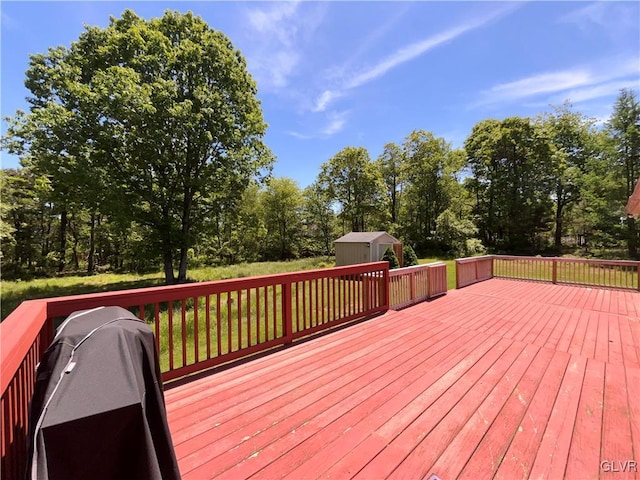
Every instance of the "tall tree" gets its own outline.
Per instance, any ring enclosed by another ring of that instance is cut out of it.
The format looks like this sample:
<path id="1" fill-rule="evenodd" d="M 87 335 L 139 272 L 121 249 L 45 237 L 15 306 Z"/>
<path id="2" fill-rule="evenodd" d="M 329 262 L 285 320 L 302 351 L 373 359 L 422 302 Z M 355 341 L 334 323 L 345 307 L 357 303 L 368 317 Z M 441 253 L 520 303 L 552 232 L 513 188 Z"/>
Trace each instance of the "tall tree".
<path id="1" fill-rule="evenodd" d="M 303 195 L 304 200 L 303 211 L 306 227 L 307 234 L 310 238 L 312 243 L 312 253 L 321 253 L 327 256 L 331 254 L 332 248 L 332 243 L 335 238 L 336 222 L 336 217 L 333 207 L 333 203 L 328 191 L 319 182 L 315 182 L 304 190 Z"/>
<path id="2" fill-rule="evenodd" d="M 404 184 L 402 218 L 403 231 L 408 240 L 420 250 L 424 250 L 434 238 L 437 227 L 437 219 L 450 205 L 453 194 L 453 189 L 457 184 L 455 174 L 459 168 L 458 155 L 453 152 L 450 146 L 443 138 L 435 137 L 432 133 L 421 130 L 417 130 L 408 135 L 403 145 L 403 153 L 404 163 L 402 173 L 402 178 Z"/>
<path id="3" fill-rule="evenodd" d="M 624 188 L 624 195 L 620 202 L 624 203 L 632 193 L 640 175 L 640 104 L 633 90 L 622 89 L 614 106 L 612 117 L 607 124 L 612 136 L 616 152 L 614 159 L 614 167 L 620 172 Z M 639 258 L 638 243 L 638 229 L 634 218 L 630 216 L 626 218 L 627 232 L 627 245 L 629 256 L 633 258 Z"/>
<path id="4" fill-rule="evenodd" d="M 269 252 L 273 258 L 281 260 L 295 258 L 299 255 L 302 231 L 302 213 L 303 201 L 300 189 L 295 181 L 287 177 L 271 178 L 261 196 L 262 209 L 264 217 L 264 222 L 268 233 L 266 245 Z"/>
<path id="5" fill-rule="evenodd" d="M 370 160 L 368 151 L 364 148 L 346 147 L 321 166 L 321 171 L 318 178 L 319 183 L 328 191 L 330 196 L 341 206 L 339 216 L 343 222 L 343 231 L 346 224 L 351 231 L 363 231 L 375 225 L 375 219 L 379 217 L 382 210 L 382 194 L 383 188 L 381 173 Z"/>
<path id="6" fill-rule="evenodd" d="M 392 225 L 396 225 L 399 220 L 399 213 L 402 194 L 402 172 L 404 161 L 404 153 L 401 147 L 394 143 L 389 143 L 384 146 L 383 152 L 376 161 L 376 167 L 380 170 L 384 184 L 390 220 Z"/>
<path id="7" fill-rule="evenodd" d="M 570 103 L 566 103 L 559 107 L 555 107 L 554 112 L 541 115 L 536 121 L 543 135 L 550 143 L 550 177 L 552 194 L 555 204 L 555 221 L 554 244 L 557 249 L 561 246 L 564 229 L 564 220 L 568 212 L 580 199 L 582 179 L 588 165 L 588 161 L 595 153 L 595 121 L 579 113 L 572 111 Z"/>
<path id="8" fill-rule="evenodd" d="M 548 230 L 548 225 L 551 219 L 550 160 L 551 155 L 549 143 L 528 118 L 511 117 L 504 120 L 484 120 L 475 125 L 465 144 L 469 166 L 476 180 L 470 184 L 475 190 L 478 226 L 484 245 L 512 252 L 534 251 L 541 246 L 540 234 Z"/>
<path id="9" fill-rule="evenodd" d="M 265 128 L 255 83 L 247 71 L 245 60 L 222 33 L 212 29 L 198 16 L 168 12 L 161 18 L 146 21 L 127 9 L 120 18 L 112 18 L 107 28 L 87 27 L 70 49 L 61 47 L 31 58 L 27 84 L 32 93 L 30 114 L 16 116 L 11 134 L 23 142 L 32 159 L 35 152 L 49 148 L 51 163 L 65 169 L 72 161 L 80 164 L 69 171 L 84 171 L 108 180 L 104 188 L 120 207 L 114 214 L 126 214 L 154 233 L 146 240 L 162 256 L 167 284 L 176 281 L 174 268 L 178 268 L 177 281 L 186 281 L 188 249 L 193 245 L 197 231 L 216 206 L 210 201 L 214 192 L 238 198 L 253 178 L 266 172 L 274 160 L 262 140 Z M 43 124 L 45 133 L 37 136 Z"/>

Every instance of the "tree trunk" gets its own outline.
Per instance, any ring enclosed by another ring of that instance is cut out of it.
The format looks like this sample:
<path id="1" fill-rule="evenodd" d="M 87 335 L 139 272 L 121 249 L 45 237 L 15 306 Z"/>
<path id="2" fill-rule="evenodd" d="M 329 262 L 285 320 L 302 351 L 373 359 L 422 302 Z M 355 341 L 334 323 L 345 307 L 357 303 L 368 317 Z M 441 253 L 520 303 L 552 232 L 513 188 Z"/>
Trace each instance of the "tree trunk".
<path id="1" fill-rule="evenodd" d="M 563 206 L 559 201 L 556 209 L 554 246 L 557 248 L 560 248 L 562 243 L 562 230 L 563 226 L 562 215 Z"/>
<path id="2" fill-rule="evenodd" d="M 187 248 L 181 248 L 181 255 L 177 283 L 185 283 L 187 280 Z"/>
<path id="3" fill-rule="evenodd" d="M 58 268 L 58 272 L 63 272 L 65 267 L 66 247 L 66 234 L 68 219 L 68 215 L 65 207 L 62 211 L 60 221 L 60 245 L 59 252 L 60 258 Z"/>
<path id="4" fill-rule="evenodd" d="M 96 218 L 96 214 L 92 211 L 90 221 L 90 243 L 89 247 L 88 258 L 87 273 L 90 274 L 94 273 L 95 269 L 95 236 Z"/>
<path id="5" fill-rule="evenodd" d="M 170 245 L 167 247 L 165 244 L 164 260 L 164 264 L 165 282 L 168 286 L 176 283 L 173 267 L 173 260 Z"/>
<path id="6" fill-rule="evenodd" d="M 75 229 L 71 228 L 71 230 L 73 238 L 72 255 L 74 266 L 75 271 L 79 271 L 79 258 L 78 253 L 79 237 L 78 233 Z M 70 222 L 70 227 L 71 227 L 71 223 Z"/>
<path id="7" fill-rule="evenodd" d="M 189 246 L 190 224 L 190 214 L 192 203 L 192 198 L 193 194 L 189 188 L 185 188 L 183 204 L 181 236 L 180 259 L 177 283 L 185 283 L 187 280 L 187 255 Z"/>
<path id="8" fill-rule="evenodd" d="M 634 218 L 630 216 L 627 220 L 628 232 L 627 231 L 628 237 L 627 236 L 628 253 L 631 259 L 639 259 L 638 244 L 638 239 L 637 226 Z"/>

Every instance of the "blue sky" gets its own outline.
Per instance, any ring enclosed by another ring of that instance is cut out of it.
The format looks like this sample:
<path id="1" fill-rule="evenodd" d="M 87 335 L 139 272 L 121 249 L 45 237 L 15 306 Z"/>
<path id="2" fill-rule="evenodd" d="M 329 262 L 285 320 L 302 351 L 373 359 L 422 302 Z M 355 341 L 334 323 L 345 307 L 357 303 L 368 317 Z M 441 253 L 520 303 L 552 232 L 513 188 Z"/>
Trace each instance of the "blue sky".
<path id="1" fill-rule="evenodd" d="M 265 119 L 269 126 L 265 140 L 277 158 L 273 175 L 293 177 L 302 188 L 314 180 L 321 164 L 346 146 L 365 146 L 374 160 L 388 142 L 400 143 L 414 129 L 430 130 L 459 148 L 477 121 L 514 115 L 534 116 L 569 99 L 577 110 L 604 122 L 621 87 L 640 90 L 640 2 L 282 2 L 57 2 L 1 1 L 1 116 L 26 108 L 24 78 L 29 54 L 45 52 L 48 47 L 69 44 L 81 34 L 84 24 L 106 26 L 110 15 L 119 16 L 128 7 L 144 18 L 160 17 L 166 9 L 195 12 L 213 28 L 224 32 L 247 59 L 250 72 L 257 81 Z M 2 152 L 2 167 L 17 167 L 18 159 Z"/>

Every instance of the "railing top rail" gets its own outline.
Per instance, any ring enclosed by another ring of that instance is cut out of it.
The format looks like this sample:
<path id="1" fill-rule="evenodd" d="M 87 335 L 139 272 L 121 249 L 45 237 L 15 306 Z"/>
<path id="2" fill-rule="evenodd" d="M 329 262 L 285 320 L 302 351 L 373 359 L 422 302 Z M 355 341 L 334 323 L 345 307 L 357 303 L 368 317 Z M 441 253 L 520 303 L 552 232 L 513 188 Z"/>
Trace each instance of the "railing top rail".
<path id="1" fill-rule="evenodd" d="M 380 271 L 388 271 L 388 261 L 361 264 L 325 269 L 318 269 L 253 277 L 240 278 L 167 286 L 163 286 L 39 299 L 22 302 L 0 325 L 2 376 L 1 380 L 2 392 L 6 389 L 19 365 L 48 319 L 67 315 L 76 310 L 115 305 L 130 306 L 170 301 L 216 293 L 324 278 Z"/>
<path id="2" fill-rule="evenodd" d="M 398 276 L 402 275 L 411 271 L 422 270 L 426 270 L 426 269 L 443 265 L 447 265 L 443 262 L 432 262 L 427 264 L 422 264 L 405 267 L 389 270 L 389 276 L 391 277 Z"/>
<path id="3" fill-rule="evenodd" d="M 495 255 L 485 255 L 481 256 L 478 256 L 455 259 L 456 264 L 457 263 L 469 263 L 474 262 L 480 260 L 488 260 L 492 259 L 496 257 Z"/>
<path id="4" fill-rule="evenodd" d="M 540 257 L 526 256 L 504 255 L 496 255 L 492 256 L 497 260 L 510 260 L 533 261 L 558 261 L 568 263 L 582 263 L 604 265 L 635 266 L 640 265 L 640 261 L 624 260 L 591 259 L 572 258 L 562 257 Z"/>
<path id="5" fill-rule="evenodd" d="M 68 315 L 77 305 L 84 309 L 100 306 L 120 305 L 124 303 L 131 305 L 179 300 L 185 298 L 238 290 L 316 279 L 320 278 L 372 272 L 388 269 L 388 261 L 378 262 L 345 266 L 328 269 L 319 269 L 260 276 L 228 279 L 167 286 L 160 286 L 109 292 L 104 292 L 51 298 L 47 299 L 47 313 L 49 317 Z"/>
<path id="6" fill-rule="evenodd" d="M 4 393 L 37 336 L 47 321 L 46 308 L 46 301 L 40 300 L 31 300 L 21 303 L 0 325 L 0 392 Z"/>

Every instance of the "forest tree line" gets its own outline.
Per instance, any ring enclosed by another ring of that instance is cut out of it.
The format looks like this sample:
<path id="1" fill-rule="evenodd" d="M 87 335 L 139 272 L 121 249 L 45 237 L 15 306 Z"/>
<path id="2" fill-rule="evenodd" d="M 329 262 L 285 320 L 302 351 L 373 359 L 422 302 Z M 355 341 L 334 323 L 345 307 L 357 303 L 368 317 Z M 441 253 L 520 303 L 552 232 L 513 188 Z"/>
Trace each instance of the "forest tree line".
<path id="1" fill-rule="evenodd" d="M 372 160 L 365 148 L 346 147 L 321 166 L 315 182 L 303 189 L 292 178 L 276 177 L 251 181 L 241 194 L 203 220 L 187 253 L 191 267 L 331 254 L 335 238 L 350 231 L 385 230 L 402 239 L 422 255 L 472 255 L 488 251 L 527 254 L 561 250 L 563 238 L 583 236 L 585 250 L 625 249 L 630 258 L 638 258 L 638 234 L 634 220 L 623 215 L 623 208 L 640 174 L 640 106 L 634 92 L 622 91 L 615 105 L 612 117 L 604 127 L 598 128 L 594 121 L 564 105 L 533 119 L 517 117 L 476 123 L 462 150 L 452 149 L 448 141 L 421 130 L 411 132 L 402 144 L 388 143 L 379 157 Z M 51 177 L 32 168 L 2 171 L 2 235 L 3 275 L 46 274 L 66 270 L 146 270 L 159 268 L 158 256 L 148 239 L 154 232 L 142 223 L 85 207 L 88 202 L 66 203 Z"/>
<path id="2" fill-rule="evenodd" d="M 640 102 L 633 90 L 621 90 L 608 121 L 602 125 L 564 104 L 534 118 L 487 119 L 476 124 L 460 149 L 454 149 L 446 139 L 415 129 L 399 144 L 389 142 L 374 160 L 365 148 L 348 146 L 325 161 L 312 184 L 303 189 L 292 179 L 269 174 L 275 158 L 261 140 L 266 130 L 254 82 L 241 55 L 223 34 L 212 29 L 198 16 L 168 12 L 161 18 L 147 21 L 128 10 L 106 28 L 88 27 L 74 44 L 34 56 L 26 73 L 30 110 L 13 116 L 1 147 L 21 157 L 22 168 L 1 170 L 0 230 L 3 278 L 20 278 L 83 270 L 89 273 L 106 270 L 145 271 L 163 267 L 167 283 L 187 280 L 187 267 L 332 254 L 334 239 L 348 231 L 386 230 L 414 248 L 421 255 L 471 255 L 486 252 L 533 254 L 561 251 L 565 236 L 585 239 L 584 251 L 595 255 L 606 250 L 638 259 L 638 227 L 622 210 L 640 175 Z"/>

